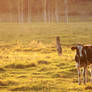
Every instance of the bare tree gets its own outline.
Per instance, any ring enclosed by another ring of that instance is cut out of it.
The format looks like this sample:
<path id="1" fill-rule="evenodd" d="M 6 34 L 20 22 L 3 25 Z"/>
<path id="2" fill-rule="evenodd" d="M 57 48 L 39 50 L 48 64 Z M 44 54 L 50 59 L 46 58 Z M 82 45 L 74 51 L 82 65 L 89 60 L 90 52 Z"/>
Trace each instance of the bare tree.
<path id="1" fill-rule="evenodd" d="M 20 18 L 21 20 L 20 16 L 21 16 L 20 12 L 21 14 L 20 9 L 20 0 L 18 0 L 18 9 L 17 7 L 18 11 L 18 23 L 22 22 L 21 21 Z"/>
<path id="2" fill-rule="evenodd" d="M 65 14 L 67 25 L 69 21 L 68 10 L 68 0 L 64 0 L 65 10 Z"/>
<path id="3" fill-rule="evenodd" d="M 21 23 L 25 22 L 24 21 L 24 0 L 21 0 Z"/>
<path id="4" fill-rule="evenodd" d="M 12 15 L 13 17 L 12 10 L 12 2 L 8 1 L 8 12 L 9 16 L 7 21 L 7 16 L 5 17 L 5 21 L 10 22 L 12 22 L 13 18 Z"/>
<path id="5" fill-rule="evenodd" d="M 47 0 L 48 5 L 47 3 L 47 20 L 49 24 L 50 22 L 50 17 L 51 19 L 50 14 L 50 4 Z"/>
<path id="6" fill-rule="evenodd" d="M 28 0 L 28 21 L 30 24 L 31 20 L 31 13 L 30 4 L 30 0 Z"/>
<path id="7" fill-rule="evenodd" d="M 50 10 L 48 8 L 48 21 L 50 24 Z"/>
<path id="8" fill-rule="evenodd" d="M 59 22 L 59 18 L 58 11 L 58 2 L 59 1 L 55 0 L 55 12 L 56 22 Z"/>
<path id="9" fill-rule="evenodd" d="M 18 0 L 18 23 L 23 23 L 24 21 L 24 0 Z"/>
<path id="10" fill-rule="evenodd" d="M 47 22 L 47 9 L 46 11 L 47 5 L 47 0 L 43 0 L 44 5 L 43 3 L 44 7 L 44 21 Z"/>

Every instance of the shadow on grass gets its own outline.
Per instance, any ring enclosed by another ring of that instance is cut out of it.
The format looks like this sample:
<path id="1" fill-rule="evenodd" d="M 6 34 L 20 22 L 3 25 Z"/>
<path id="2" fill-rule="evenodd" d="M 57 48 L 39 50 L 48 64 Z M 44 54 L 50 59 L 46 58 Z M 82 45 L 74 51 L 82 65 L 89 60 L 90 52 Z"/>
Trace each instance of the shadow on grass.
<path id="1" fill-rule="evenodd" d="M 73 78 L 73 76 L 77 76 L 77 70 L 75 69 L 71 69 L 67 71 L 62 71 L 61 74 L 62 78 Z"/>
<path id="2" fill-rule="evenodd" d="M 6 82 L 0 81 L 0 86 L 8 86 L 8 84 L 4 83 Z"/>
<path id="3" fill-rule="evenodd" d="M 18 69 L 23 69 L 32 67 L 36 67 L 36 64 L 34 63 L 32 63 L 27 65 L 21 64 L 10 64 L 5 66 L 5 68 L 9 68 Z"/>
<path id="4" fill-rule="evenodd" d="M 84 91 L 80 88 L 71 88 L 67 90 L 70 92 L 82 92 Z"/>
<path id="5" fill-rule="evenodd" d="M 52 78 L 61 78 L 62 77 L 61 74 L 57 73 L 57 74 L 52 75 Z"/>
<path id="6" fill-rule="evenodd" d="M 0 73 L 7 71 L 4 69 L 4 68 L 0 68 Z"/>
<path id="7" fill-rule="evenodd" d="M 49 62 L 44 60 L 40 60 L 39 62 L 38 60 L 38 64 L 46 64 L 46 65 L 51 63 Z"/>
<path id="8" fill-rule="evenodd" d="M 18 87 L 11 89 L 11 91 L 20 92 L 18 91 L 24 92 L 28 92 L 26 91 L 31 92 L 51 92 L 51 90 L 58 90 L 56 87 L 48 86 L 44 85 L 46 86 L 39 85 L 39 86 L 25 87 L 27 86 L 23 87 Z M 56 92 L 57 91 L 55 91 L 55 92 Z"/>
<path id="9" fill-rule="evenodd" d="M 60 67 L 67 65 L 65 63 L 61 63 L 55 66 Z"/>
<path id="10" fill-rule="evenodd" d="M 38 85 L 40 86 L 38 86 L 26 87 L 27 86 L 23 87 L 18 87 L 11 89 L 11 91 L 15 91 L 19 92 L 20 91 L 24 92 L 25 90 L 25 92 L 30 91 L 31 92 L 35 91 L 38 92 L 39 90 L 39 92 L 43 90 L 44 92 L 44 89 L 48 89 L 43 86 Z"/>
<path id="11" fill-rule="evenodd" d="M 3 86 L 7 87 L 6 86 L 18 85 L 18 83 L 14 81 L 8 80 L 10 81 L 0 81 L 0 85 L 1 87 Z"/>
<path id="12" fill-rule="evenodd" d="M 92 86 L 88 86 L 84 88 L 86 89 L 84 90 L 92 90 Z"/>

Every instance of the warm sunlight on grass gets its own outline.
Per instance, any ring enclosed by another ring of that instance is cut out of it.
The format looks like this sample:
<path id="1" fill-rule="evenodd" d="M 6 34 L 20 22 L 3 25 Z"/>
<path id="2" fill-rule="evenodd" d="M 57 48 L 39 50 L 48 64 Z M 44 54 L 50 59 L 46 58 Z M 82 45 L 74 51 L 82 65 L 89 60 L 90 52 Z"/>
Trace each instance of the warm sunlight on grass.
<path id="1" fill-rule="evenodd" d="M 76 64 L 74 60 L 75 52 L 71 51 L 70 47 L 75 44 L 79 42 L 86 43 L 84 44 L 92 43 L 91 37 L 92 35 L 92 23 L 75 23 L 73 24 L 71 23 L 67 25 L 63 24 L 55 24 L 34 23 L 30 24 L 0 24 L 0 92 L 27 92 L 91 92 L 92 88 L 92 84 L 90 82 L 86 85 L 78 85 L 77 75 L 77 71 L 75 65 Z M 62 56 L 58 56 L 56 50 L 55 38 L 56 36 L 60 36 L 63 50 L 63 54 Z"/>

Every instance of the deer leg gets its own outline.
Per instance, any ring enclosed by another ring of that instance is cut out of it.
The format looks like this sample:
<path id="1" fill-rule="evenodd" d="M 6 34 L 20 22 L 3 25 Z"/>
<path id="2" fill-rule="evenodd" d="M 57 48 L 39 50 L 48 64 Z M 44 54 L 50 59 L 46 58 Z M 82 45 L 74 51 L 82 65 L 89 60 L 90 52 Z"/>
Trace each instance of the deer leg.
<path id="1" fill-rule="evenodd" d="M 86 69 L 86 82 L 88 82 L 88 66 Z"/>
<path id="2" fill-rule="evenodd" d="M 81 72 L 79 64 L 77 68 L 78 72 L 78 83 L 80 86 L 81 82 Z"/>
<path id="3" fill-rule="evenodd" d="M 92 82 L 92 64 L 90 68 L 91 68 L 90 74 L 91 72 L 91 84 Z"/>
<path id="4" fill-rule="evenodd" d="M 87 67 L 88 66 L 84 65 L 83 77 L 83 81 L 85 85 L 86 83 L 86 73 Z"/>

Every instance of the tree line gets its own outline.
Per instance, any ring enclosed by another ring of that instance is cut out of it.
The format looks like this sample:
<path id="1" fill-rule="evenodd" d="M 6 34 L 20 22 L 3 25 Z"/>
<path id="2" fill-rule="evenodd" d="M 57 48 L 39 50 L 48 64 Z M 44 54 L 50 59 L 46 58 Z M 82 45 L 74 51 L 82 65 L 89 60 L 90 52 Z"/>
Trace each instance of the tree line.
<path id="1" fill-rule="evenodd" d="M 77 0 L 6 0 L 8 1 L 4 0 L 4 2 L 6 2 L 5 6 L 2 7 L 3 14 L 1 11 L 0 14 L 1 12 L 0 17 L 0 22 L 12 22 L 10 23 L 14 22 L 21 23 L 27 22 L 28 23 L 35 21 L 53 22 L 67 21 L 68 23 L 68 16 L 71 15 L 75 16 L 76 15 L 80 15 L 80 12 L 79 12 L 75 10 L 75 12 L 73 9 L 73 11 L 67 8 L 70 8 L 70 5 L 72 5 L 72 3 L 76 3 L 75 1 Z"/>

